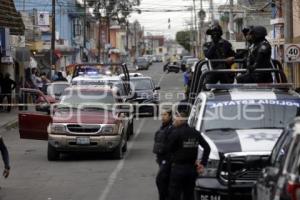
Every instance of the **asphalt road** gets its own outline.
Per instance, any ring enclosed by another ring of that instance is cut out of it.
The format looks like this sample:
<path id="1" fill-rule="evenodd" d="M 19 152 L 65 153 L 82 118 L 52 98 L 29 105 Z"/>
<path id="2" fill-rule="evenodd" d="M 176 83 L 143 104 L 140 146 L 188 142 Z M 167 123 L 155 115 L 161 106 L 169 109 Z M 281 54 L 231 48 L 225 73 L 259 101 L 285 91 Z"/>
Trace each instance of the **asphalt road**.
<path id="1" fill-rule="evenodd" d="M 135 120 L 135 136 L 129 143 L 127 155 L 124 160 L 112 160 L 108 157 L 104 155 L 90 154 L 80 154 L 64 155 L 62 160 L 57 162 L 48 162 L 46 157 L 47 147 L 47 141 L 20 140 L 17 129 L 6 131 L 1 133 L 9 149 L 11 160 L 11 176 L 6 180 L 0 177 L 0 200 L 18 200 L 22 199 L 35 200 L 121 200 L 154 200 L 158 198 L 155 182 L 157 167 L 154 156 L 152 152 L 153 140 L 155 130 L 159 128 L 160 124 L 159 120 L 150 118 Z M 155 80 L 156 84 L 161 86 L 160 96 L 163 103 L 179 101 L 182 96 L 183 84 L 182 73 L 177 74 L 173 73 L 167 74 L 163 73 L 162 68 L 162 64 L 153 64 L 148 71 L 140 71 L 141 73 L 151 76 Z"/>

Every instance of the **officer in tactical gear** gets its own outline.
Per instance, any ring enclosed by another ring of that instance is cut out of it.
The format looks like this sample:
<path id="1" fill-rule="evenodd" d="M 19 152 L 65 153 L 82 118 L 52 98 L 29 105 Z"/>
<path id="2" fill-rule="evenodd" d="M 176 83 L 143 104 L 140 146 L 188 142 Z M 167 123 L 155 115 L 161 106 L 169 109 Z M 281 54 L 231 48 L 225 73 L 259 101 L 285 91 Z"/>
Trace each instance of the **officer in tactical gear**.
<path id="1" fill-rule="evenodd" d="M 234 58 L 235 56 L 235 52 L 233 51 L 231 43 L 226 40 L 225 41 L 222 37 L 223 33 L 221 26 L 219 24 L 215 23 L 207 30 L 206 34 L 211 36 L 212 41 L 210 42 L 206 42 L 203 47 L 203 49 L 205 57 L 211 60 L 213 70 L 214 69 L 230 69 L 231 66 L 230 63 Z M 233 83 L 233 77 L 229 75 L 219 74 L 214 75 L 208 76 L 206 82 L 209 83 L 216 83 L 219 81 L 222 83 Z M 214 59 L 226 59 L 229 61 L 227 62 L 213 62 Z"/>
<path id="2" fill-rule="evenodd" d="M 168 138 L 172 130 L 172 111 L 170 110 L 164 110 L 161 115 L 162 119 L 162 124 L 158 131 L 155 134 L 154 144 L 153 151 L 155 155 L 156 153 L 157 160 L 156 160 L 159 166 L 159 171 L 156 178 L 156 182 L 159 193 L 159 200 L 166 200 L 168 195 L 169 179 L 171 165 L 170 162 L 170 155 L 167 150 L 167 144 Z"/>
<path id="3" fill-rule="evenodd" d="M 240 83 L 272 83 L 273 81 L 272 74 L 267 72 L 261 73 L 254 72 L 255 69 L 266 68 L 272 68 L 271 57 L 271 47 L 270 43 L 266 40 L 267 32 L 266 28 L 262 26 L 255 26 L 251 29 L 250 29 L 248 34 L 247 39 L 252 44 L 249 49 L 249 53 L 247 59 L 247 67 L 246 67 L 248 71 L 246 74 L 241 75 L 237 77 L 237 81 Z"/>
<path id="4" fill-rule="evenodd" d="M 171 161 L 172 165 L 171 169 L 169 191 L 169 196 L 168 200 L 180 200 L 182 196 L 184 200 L 194 200 L 194 192 L 195 182 L 197 177 L 197 173 L 203 173 L 209 157 L 210 152 L 210 148 L 208 144 L 198 131 L 187 124 L 187 120 L 188 114 L 182 111 L 177 113 L 173 124 L 174 128 L 169 138 L 168 148 L 171 154 Z M 201 161 L 197 161 L 198 153 L 198 147 L 199 145 L 203 148 L 203 152 Z"/>

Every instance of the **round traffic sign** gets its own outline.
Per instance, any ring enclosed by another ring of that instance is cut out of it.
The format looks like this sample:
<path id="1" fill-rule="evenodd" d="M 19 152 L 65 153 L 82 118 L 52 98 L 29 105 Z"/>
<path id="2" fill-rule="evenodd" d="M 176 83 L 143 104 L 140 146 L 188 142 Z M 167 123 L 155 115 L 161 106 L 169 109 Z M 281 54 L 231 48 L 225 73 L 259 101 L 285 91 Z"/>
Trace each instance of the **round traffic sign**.
<path id="1" fill-rule="evenodd" d="M 286 51 L 286 55 L 289 61 L 294 61 L 300 59 L 300 47 L 296 45 L 292 45 L 288 47 L 287 47 Z"/>

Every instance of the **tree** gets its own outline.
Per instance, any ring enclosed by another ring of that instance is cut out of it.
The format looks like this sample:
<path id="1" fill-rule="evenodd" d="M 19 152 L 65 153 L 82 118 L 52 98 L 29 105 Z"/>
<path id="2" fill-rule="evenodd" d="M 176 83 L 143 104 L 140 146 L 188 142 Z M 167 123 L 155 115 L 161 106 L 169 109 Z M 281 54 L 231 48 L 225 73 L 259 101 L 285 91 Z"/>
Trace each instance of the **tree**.
<path id="1" fill-rule="evenodd" d="M 176 41 L 188 51 L 192 50 L 191 49 L 191 41 L 193 41 L 193 39 L 191 38 L 195 33 L 195 31 L 191 32 L 192 31 L 180 31 L 176 33 Z"/>
<path id="2" fill-rule="evenodd" d="M 105 9 L 108 17 L 113 20 L 115 20 L 119 22 L 119 24 L 126 24 L 126 20 L 130 15 L 131 13 L 135 11 L 139 13 L 142 12 L 138 9 L 134 7 L 141 5 L 140 4 L 140 0 L 121 0 L 115 1 L 117 0 L 87 0 L 89 6 L 94 7 L 94 13 L 99 16 L 100 16 L 99 9 Z"/>

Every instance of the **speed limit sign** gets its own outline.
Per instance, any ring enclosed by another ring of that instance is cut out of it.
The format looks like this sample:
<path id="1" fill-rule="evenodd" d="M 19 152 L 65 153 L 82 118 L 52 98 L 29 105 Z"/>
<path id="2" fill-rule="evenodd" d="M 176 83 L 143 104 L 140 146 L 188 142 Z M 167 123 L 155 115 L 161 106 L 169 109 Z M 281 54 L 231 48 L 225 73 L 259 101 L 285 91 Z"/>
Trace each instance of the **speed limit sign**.
<path id="1" fill-rule="evenodd" d="M 289 63 L 300 62 L 300 44 L 285 44 L 285 62 Z"/>

